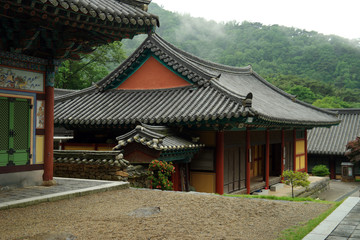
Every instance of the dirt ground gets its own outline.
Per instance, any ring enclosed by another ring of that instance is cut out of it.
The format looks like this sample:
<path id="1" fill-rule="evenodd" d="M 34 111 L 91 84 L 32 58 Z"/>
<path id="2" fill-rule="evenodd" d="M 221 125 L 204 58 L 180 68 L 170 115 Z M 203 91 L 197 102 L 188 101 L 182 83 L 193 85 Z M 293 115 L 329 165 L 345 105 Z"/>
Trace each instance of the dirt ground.
<path id="1" fill-rule="evenodd" d="M 306 203 L 237 198 L 212 195 L 196 194 L 135 189 L 126 189 L 95 194 L 61 201 L 45 203 L 24 208 L 13 209 L 0 211 L 0 239 L 152 239 L 275 239 L 279 232 L 296 224 L 300 224 L 314 218 L 330 207 L 330 205 L 315 203 Z"/>

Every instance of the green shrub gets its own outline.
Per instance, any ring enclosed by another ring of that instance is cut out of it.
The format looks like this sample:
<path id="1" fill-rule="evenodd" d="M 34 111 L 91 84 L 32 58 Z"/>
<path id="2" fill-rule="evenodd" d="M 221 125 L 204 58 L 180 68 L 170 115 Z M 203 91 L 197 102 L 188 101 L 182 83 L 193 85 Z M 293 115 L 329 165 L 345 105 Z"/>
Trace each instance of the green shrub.
<path id="1" fill-rule="evenodd" d="M 315 176 L 325 176 L 330 174 L 329 169 L 324 165 L 317 165 L 315 166 L 314 166 L 312 170 L 312 174 Z"/>
<path id="2" fill-rule="evenodd" d="M 175 168 L 171 162 L 166 162 L 155 160 L 153 160 L 149 165 L 149 171 L 152 173 L 148 178 L 150 181 L 151 188 L 155 189 L 168 190 L 172 190 L 173 183 L 168 179 L 170 179 L 172 174 L 175 172 Z"/>
<path id="3" fill-rule="evenodd" d="M 305 172 L 300 172 L 289 170 L 285 170 L 283 173 L 284 179 L 285 184 L 290 185 L 292 188 L 292 198 L 294 198 L 294 187 L 296 187 L 300 186 L 305 187 L 309 186 L 310 182 L 309 179 L 308 181 L 309 175 Z"/>

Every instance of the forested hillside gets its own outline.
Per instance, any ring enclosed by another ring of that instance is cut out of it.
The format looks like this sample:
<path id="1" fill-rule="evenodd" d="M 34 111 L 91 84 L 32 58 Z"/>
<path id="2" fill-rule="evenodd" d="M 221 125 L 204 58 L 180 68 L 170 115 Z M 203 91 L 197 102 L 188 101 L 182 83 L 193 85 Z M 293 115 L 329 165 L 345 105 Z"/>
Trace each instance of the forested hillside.
<path id="1" fill-rule="evenodd" d="M 148 11 L 160 17 L 160 27 L 155 31 L 166 40 L 183 50 L 210 61 L 233 66 L 244 66 L 251 65 L 256 72 L 270 82 L 291 94 L 296 95 L 299 99 L 320 107 L 333 108 L 339 108 L 360 107 L 360 39 L 351 41 L 334 35 L 325 35 L 315 32 L 275 25 L 269 26 L 260 23 L 240 22 L 217 23 L 200 18 L 194 18 L 188 15 L 182 15 L 165 10 L 152 2 Z M 68 61 L 63 62 L 56 77 L 56 87 L 77 89 L 87 87 L 92 83 L 98 81 L 116 67 L 122 61 L 135 50 L 146 37 L 146 35 L 140 35 L 131 40 L 124 40 L 98 48 L 94 53 L 84 57 L 80 62 Z"/>
<path id="2" fill-rule="evenodd" d="M 160 16 L 161 27 L 156 32 L 166 40 L 178 47 L 199 57 L 215 62 L 233 66 L 244 66 L 251 65 L 256 72 L 275 85 L 305 101 L 321 107 L 360 107 L 360 47 L 357 41 L 352 41 L 333 35 L 325 35 L 312 31 L 308 31 L 276 25 L 269 26 L 258 23 L 245 22 L 241 23 L 233 22 L 221 23 L 170 12 L 153 3 L 151 3 L 149 11 Z M 138 36 L 134 40 L 123 40 L 125 53 L 130 54 L 141 42 L 147 36 Z"/>

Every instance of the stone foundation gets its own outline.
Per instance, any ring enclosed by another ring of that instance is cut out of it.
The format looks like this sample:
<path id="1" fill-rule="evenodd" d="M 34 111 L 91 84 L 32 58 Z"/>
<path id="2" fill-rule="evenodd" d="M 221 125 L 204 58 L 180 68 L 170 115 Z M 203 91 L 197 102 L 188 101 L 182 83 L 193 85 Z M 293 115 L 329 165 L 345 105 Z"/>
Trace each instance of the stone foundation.
<path id="1" fill-rule="evenodd" d="M 146 168 L 142 165 L 132 166 L 127 160 L 123 159 L 123 154 L 119 151 L 70 151 L 64 150 L 62 151 L 54 151 L 54 176 L 59 177 L 91 179 L 118 181 L 128 181 L 132 187 L 148 187 L 147 178 L 149 174 Z"/>
<path id="2" fill-rule="evenodd" d="M 329 189 L 329 185 L 330 181 L 329 177 L 322 177 L 324 178 L 320 180 L 312 183 L 306 188 L 301 188 L 303 189 L 294 191 L 294 195 L 297 197 L 305 197 L 318 198 L 319 194 L 324 191 L 328 189 Z"/>

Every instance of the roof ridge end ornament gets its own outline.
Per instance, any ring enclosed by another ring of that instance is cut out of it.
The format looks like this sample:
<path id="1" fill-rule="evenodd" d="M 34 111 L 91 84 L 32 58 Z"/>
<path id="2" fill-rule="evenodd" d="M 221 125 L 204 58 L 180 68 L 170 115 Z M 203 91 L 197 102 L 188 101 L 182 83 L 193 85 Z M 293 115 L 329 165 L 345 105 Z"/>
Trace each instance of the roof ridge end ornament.
<path id="1" fill-rule="evenodd" d="M 252 107 L 252 103 L 253 95 L 250 91 L 246 96 L 244 101 L 243 102 L 243 106 L 246 108 L 250 108 Z"/>
<path id="2" fill-rule="evenodd" d="M 217 80 L 218 82 L 221 76 L 221 72 L 218 76 L 210 78 L 210 80 L 208 81 L 215 80 L 213 81 Z"/>
<path id="3" fill-rule="evenodd" d="M 253 74 L 254 72 L 251 64 L 248 65 L 249 67 L 250 74 Z"/>

